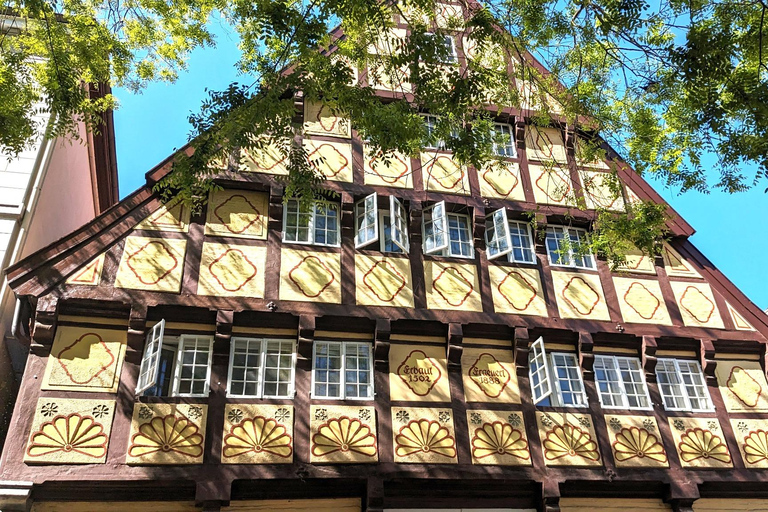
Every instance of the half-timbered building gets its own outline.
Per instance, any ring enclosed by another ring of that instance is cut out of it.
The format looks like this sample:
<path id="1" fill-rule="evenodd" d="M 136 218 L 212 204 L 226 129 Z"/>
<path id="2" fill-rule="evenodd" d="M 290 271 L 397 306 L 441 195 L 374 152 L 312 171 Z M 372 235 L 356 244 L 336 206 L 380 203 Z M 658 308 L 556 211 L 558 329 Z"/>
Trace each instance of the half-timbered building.
<path id="1" fill-rule="evenodd" d="M 171 158 L 146 173 L 146 185 L 77 231 L 9 268 L 6 277 L 18 297 L 30 305 L 33 332 L 21 390 L 0 468 L 1 510 L 78 511 L 433 510 L 564 511 L 635 510 L 700 511 L 765 509 L 768 496 L 768 390 L 765 371 L 768 319 L 688 241 L 694 230 L 670 209 L 670 239 L 657 259 L 638 252 L 619 270 L 580 248 L 598 209 L 623 210 L 631 201 L 664 201 L 608 147 L 606 161 L 580 160 L 572 126 L 554 121 L 548 128 L 529 123 L 534 105 L 497 112 L 497 130 L 510 138 L 496 149 L 503 162 L 487 169 L 461 167 L 440 147 L 428 148 L 418 157 L 397 155 L 383 165 L 343 117 L 298 95 L 296 103 L 310 160 L 339 200 L 307 207 L 282 195 L 285 157 L 277 146 L 245 154 L 242 167 L 225 170 L 202 212 L 193 213 L 179 202 L 162 203 L 152 188 L 170 170 Z M 474 56 L 467 36 L 451 37 L 458 67 Z M 610 168 L 618 169 L 621 190 L 607 185 Z M 385 99 L 395 94 L 389 84 L 373 84 Z M 444 4 L 443 11 L 461 13 L 461 5 Z M 359 70 L 358 79 L 366 85 L 368 70 Z"/>

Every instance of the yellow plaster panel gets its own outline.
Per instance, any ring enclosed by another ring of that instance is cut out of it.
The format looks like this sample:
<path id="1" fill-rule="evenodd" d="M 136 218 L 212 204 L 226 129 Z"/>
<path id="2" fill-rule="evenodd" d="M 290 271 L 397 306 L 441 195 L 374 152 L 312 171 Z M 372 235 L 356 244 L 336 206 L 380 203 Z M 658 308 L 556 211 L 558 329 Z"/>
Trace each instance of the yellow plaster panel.
<path id="1" fill-rule="evenodd" d="M 187 240 L 137 237 L 127 237 L 125 245 L 115 282 L 115 287 L 124 288 L 179 293 L 181 286 L 186 246 Z"/>
<path id="2" fill-rule="evenodd" d="M 222 445 L 222 464 L 277 464 L 293 462 L 293 424 L 293 405 L 241 404 L 226 404 L 224 414 L 224 429 Z"/>
<path id="3" fill-rule="evenodd" d="M 622 188 L 618 180 L 611 173 L 596 171 L 587 171 L 583 170 L 579 172 L 583 187 L 583 191 L 587 207 L 590 209 L 603 209 L 615 211 L 624 211 L 625 207 L 622 192 Z"/>
<path id="4" fill-rule="evenodd" d="M 173 232 L 187 232 L 189 227 L 190 215 L 190 210 L 180 200 L 176 199 L 162 205 L 153 213 L 137 224 L 134 229 L 145 230 Z"/>
<path id="5" fill-rule="evenodd" d="M 398 152 L 385 157 L 377 154 L 373 154 L 371 149 L 366 145 L 364 148 L 364 184 L 412 189 L 413 187 L 411 158 Z"/>
<path id="6" fill-rule="evenodd" d="M 672 324 L 659 283 L 654 280 L 614 277 L 613 282 L 618 298 L 623 320 L 628 323 L 642 323 L 668 325 Z"/>
<path id="7" fill-rule="evenodd" d="M 458 463 L 454 422 L 451 409 L 393 407 L 392 412 L 392 426 L 394 446 L 394 461 L 398 463 L 409 463 L 454 464 Z"/>
<path id="8" fill-rule="evenodd" d="M 563 114 L 563 107 L 551 94 L 543 90 L 530 80 L 526 80 L 516 77 L 515 83 L 520 99 L 520 108 L 526 110 L 542 111 L 550 112 L 554 114 Z M 549 128 L 558 132 L 558 137 L 561 141 L 561 138 L 559 130 Z M 514 64 L 517 64 L 517 60 L 513 55 L 512 59 Z"/>
<path id="9" fill-rule="evenodd" d="M 719 360 L 716 366 L 715 373 L 718 383 L 727 411 L 732 412 L 768 412 L 768 384 L 763 370 L 758 361 Z"/>
<path id="10" fill-rule="evenodd" d="M 634 249 L 626 253 L 626 262 L 618 267 L 618 270 L 628 272 L 656 274 L 655 263 L 654 259 L 649 256 L 638 249 Z"/>
<path id="11" fill-rule="evenodd" d="M 440 28 L 453 28 L 457 26 L 457 23 L 460 27 L 464 22 L 464 18 L 461 5 L 442 3 L 436 3 L 436 22 Z"/>
<path id="12" fill-rule="evenodd" d="M 562 167 L 556 164 L 552 167 L 543 166 L 541 165 L 529 164 L 529 172 L 536 202 L 540 204 L 547 204 L 568 206 L 572 206 L 576 204 L 572 181 L 567 167 Z"/>
<path id="13" fill-rule="evenodd" d="M 361 512 L 361 502 L 360 498 L 332 498 L 330 499 L 307 499 L 285 500 L 248 500 L 242 501 L 234 500 L 229 502 L 229 506 L 220 508 L 222 512 L 260 512 L 264 511 L 269 512 Z M 200 508 L 195 511 L 199 512 Z"/>
<path id="14" fill-rule="evenodd" d="M 506 52 L 496 43 L 487 44 L 480 48 L 476 40 L 469 37 L 462 37 L 463 47 L 466 58 L 475 65 L 488 69 L 492 69 L 501 71 L 505 71 L 507 67 Z"/>
<path id="15" fill-rule="evenodd" d="M 399 47 L 403 44 L 407 34 L 406 29 L 396 28 L 388 28 L 381 31 L 378 37 L 368 48 L 368 52 L 372 54 L 383 55 L 393 55 L 399 53 L 400 49 Z"/>
<path id="16" fill-rule="evenodd" d="M 768 468 L 768 420 L 764 419 L 730 419 L 736 441 L 743 460 L 747 468 L 758 468 L 763 469 Z"/>
<path id="17" fill-rule="evenodd" d="M 26 463 L 57 464 L 90 464 L 105 463 L 115 408 L 115 400 L 84 400 L 53 398 L 40 398 L 38 401 L 24 458 Z"/>
<path id="18" fill-rule="evenodd" d="M 466 402 L 520 403 L 520 396 L 515 365 L 512 350 L 499 350 L 472 348 L 467 348 L 463 350 L 461 361 L 463 383 Z"/>
<path id="19" fill-rule="evenodd" d="M 126 331 L 83 327 L 61 326 L 57 330 L 43 379 L 42 390 L 70 390 L 88 392 L 117 392 L 121 370 L 126 349 Z"/>
<path id="20" fill-rule="evenodd" d="M 353 179 L 353 170 L 352 147 L 351 143 L 342 143 L 304 139 L 303 143 L 309 164 L 318 174 L 323 176 L 328 180 L 352 183 Z"/>
<path id="21" fill-rule="evenodd" d="M 207 242 L 203 244 L 197 293 L 200 295 L 241 296 L 262 298 L 264 294 L 265 266 L 267 249 L 263 246 L 241 246 Z"/>
<path id="22" fill-rule="evenodd" d="M 543 162 L 555 162 L 564 164 L 567 163 L 566 152 L 561 132 L 558 128 L 539 127 L 532 125 L 527 125 L 525 138 L 526 146 L 526 153 L 529 160 L 535 160 Z"/>
<path id="23" fill-rule="evenodd" d="M 209 199 L 205 231 L 205 235 L 215 235 L 266 240 L 268 219 L 268 193 L 242 190 L 218 190 L 212 192 Z"/>
<path id="24" fill-rule="evenodd" d="M 205 435 L 207 412 L 207 404 L 153 404 L 135 403 L 134 408 L 126 464 L 130 465 L 149 464 L 157 465 L 176 464 L 202 464 L 205 444 Z"/>
<path id="25" fill-rule="evenodd" d="M 607 415 L 605 417 L 614 459 L 617 467 L 669 467 L 668 458 L 655 417 L 648 416 Z"/>
<path id="26" fill-rule="evenodd" d="M 731 456 L 718 420 L 714 418 L 698 418 L 679 417 L 675 418 L 668 418 L 675 445 L 683 468 L 728 468 L 733 467 Z"/>
<path id="27" fill-rule="evenodd" d="M 389 354 L 390 374 L 390 399 L 394 401 L 439 402 L 450 402 L 450 389 L 445 346 L 391 345 Z"/>
<path id="28" fill-rule="evenodd" d="M 678 277 L 693 277 L 700 278 L 702 277 L 688 261 L 680 255 L 677 251 L 667 244 L 663 245 L 662 255 L 667 275 Z"/>
<path id="29" fill-rule="evenodd" d="M 472 464 L 518 466 L 524 465 L 529 467 L 532 463 L 523 416 L 522 412 L 472 410 L 467 413 L 472 459 Z"/>
<path id="30" fill-rule="evenodd" d="M 81 267 L 68 277 L 65 283 L 70 284 L 96 286 L 100 284 L 102 271 L 105 259 L 105 253 L 102 253 Z"/>
<path id="31" fill-rule="evenodd" d="M 516 162 L 494 162 L 487 165 L 483 170 L 478 172 L 481 196 L 486 197 L 504 199 L 515 201 L 525 201 L 525 195 L 520 172 L 520 165 Z"/>
<path id="32" fill-rule="evenodd" d="M 470 264 L 435 261 L 425 261 L 424 266 L 427 297 L 427 305 L 429 309 L 472 311 L 482 312 L 482 304 L 479 289 L 478 273 L 476 265 Z"/>
<path id="33" fill-rule="evenodd" d="M 592 418 L 587 414 L 553 413 L 537 412 L 536 418 L 543 449 L 543 454 L 546 466 L 601 466 L 602 464 Z"/>
<path id="34" fill-rule="evenodd" d="M 731 316 L 734 326 L 737 330 L 750 331 L 755 331 L 755 328 L 733 307 L 730 303 L 726 303 L 728 311 Z"/>
<path id="35" fill-rule="evenodd" d="M 280 299 L 284 300 L 332 303 L 341 303 L 340 270 L 340 254 L 289 249 L 285 247 L 282 250 L 281 263 Z"/>
<path id="36" fill-rule="evenodd" d="M 259 147 L 245 148 L 242 151 L 240 170 L 246 172 L 254 172 L 281 175 L 288 175 L 288 170 L 287 165 L 289 160 L 287 150 L 290 145 L 290 141 L 286 140 L 280 141 L 266 140 Z"/>
<path id="37" fill-rule="evenodd" d="M 723 499 L 708 499 L 700 498 L 693 502 L 693 512 L 768 512 L 768 502 L 763 499 L 735 499 L 731 498 Z"/>
<path id="38" fill-rule="evenodd" d="M 35 502 L 32 506 L 31 512 L 103 512 L 107 510 L 110 512 L 135 512 L 139 510 L 146 512 L 200 512 L 200 508 L 196 507 L 194 501 L 189 502 L 157 501 L 144 501 L 118 502 L 113 501 L 103 502 L 88 501 L 86 502 Z"/>
<path id="39" fill-rule="evenodd" d="M 495 312 L 500 313 L 508 313 L 522 315 L 548 316 L 542 285 L 538 268 L 531 268 L 498 266 L 491 264 L 489 268 L 490 280 Z"/>
<path id="40" fill-rule="evenodd" d="M 403 65 L 395 70 L 390 62 L 383 62 L 390 57 L 383 57 L 368 60 L 367 80 L 370 86 L 375 89 L 404 93 L 408 93 L 412 92 L 412 84 L 408 81 L 410 76 L 408 67 Z"/>
<path id="41" fill-rule="evenodd" d="M 596 155 L 594 160 L 590 161 L 586 161 L 586 156 L 582 156 L 583 150 L 582 138 L 577 138 L 575 142 L 575 157 L 577 165 L 581 167 L 587 167 L 608 170 L 610 169 L 608 162 Z"/>
<path id="42" fill-rule="evenodd" d="M 574 273 L 568 272 L 552 271 L 552 279 L 557 303 L 561 318 L 568 318 L 610 321 L 610 317 L 599 276 L 594 274 Z"/>
<path id="43" fill-rule="evenodd" d="M 431 152 L 421 153 L 421 162 L 423 181 L 425 190 L 431 191 L 466 195 L 470 195 L 470 188 L 467 167 L 457 164 L 450 155 Z"/>
<path id="44" fill-rule="evenodd" d="M 489 345 L 503 347 L 510 349 L 512 348 L 512 339 L 502 339 L 480 338 L 464 337 L 462 343 L 465 345 Z"/>
<path id="45" fill-rule="evenodd" d="M 371 406 L 341 406 L 311 405 L 310 410 L 310 463 L 374 463 L 378 461 L 378 449 L 377 428 L 375 408 Z"/>
<path id="46" fill-rule="evenodd" d="M 672 512 L 672 507 L 668 504 L 664 503 L 661 499 L 624 499 L 620 498 L 602 499 L 591 498 L 562 498 L 560 501 L 560 508 L 561 512 L 624 512 L 628 511 L 639 512 Z"/>
<path id="47" fill-rule="evenodd" d="M 702 283 L 682 282 L 670 282 L 673 291 L 682 316 L 683 322 L 685 326 L 716 328 L 720 329 L 724 328 L 723 322 L 716 304 L 714 296 L 709 284 Z"/>
<path id="48" fill-rule="evenodd" d="M 355 258 L 356 278 L 356 301 L 358 305 L 373 306 L 414 307 L 413 290 L 410 262 L 407 257 L 377 257 L 360 254 L 356 254 Z"/>
<path id="49" fill-rule="evenodd" d="M 335 136 L 347 138 L 351 137 L 351 129 L 349 120 L 335 112 L 327 105 L 321 102 L 314 102 L 304 101 L 304 130 L 306 134 L 319 135 Z"/>

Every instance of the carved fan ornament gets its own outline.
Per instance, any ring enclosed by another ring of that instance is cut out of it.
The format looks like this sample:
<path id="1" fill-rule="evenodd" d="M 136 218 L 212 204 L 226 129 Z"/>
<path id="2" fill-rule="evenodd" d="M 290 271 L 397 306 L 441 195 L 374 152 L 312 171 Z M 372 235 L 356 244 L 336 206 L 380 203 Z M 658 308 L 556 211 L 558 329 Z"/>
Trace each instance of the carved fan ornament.
<path id="1" fill-rule="evenodd" d="M 427 454 L 431 453 L 448 458 L 456 457 L 455 439 L 450 435 L 450 431 L 438 422 L 425 419 L 411 421 L 401 428 L 395 439 L 395 454 L 400 457 L 405 457 L 420 453 Z"/>
<path id="2" fill-rule="evenodd" d="M 728 449 L 719 436 L 713 434 L 711 431 L 702 429 L 698 428 L 689 429 L 681 436 L 681 440 L 678 446 L 680 452 L 681 458 L 684 462 L 689 462 L 702 459 L 713 459 L 722 463 L 731 463 L 731 458 Z"/>
<path id="3" fill-rule="evenodd" d="M 507 455 L 521 459 L 526 460 L 530 459 L 530 453 L 528 449 L 528 442 L 524 439 L 521 431 L 512 427 L 509 423 L 498 421 L 491 423 L 484 423 L 482 427 L 475 429 L 471 442 L 472 446 L 472 454 L 477 459 L 481 459 L 492 456 L 496 456 Z"/>
<path id="4" fill-rule="evenodd" d="M 663 463 L 667 463 L 667 456 L 664 448 L 655 435 L 650 433 L 647 429 L 633 426 L 629 428 L 623 428 L 617 433 L 615 442 L 613 443 L 614 455 L 617 461 L 621 462 L 636 458 L 639 459 L 647 458 L 657 462 Z"/>
<path id="5" fill-rule="evenodd" d="M 39 430 L 32 435 L 27 451 L 27 454 L 31 457 L 45 456 L 58 452 L 68 453 L 73 452 L 96 459 L 104 457 L 107 449 L 108 437 L 103 431 L 103 426 L 90 416 L 85 416 L 76 413 L 65 416 L 61 415 L 54 417 L 51 421 L 43 423 Z"/>
<path id="6" fill-rule="evenodd" d="M 580 458 L 590 461 L 598 461 L 600 457 L 597 448 L 597 444 L 593 441 L 589 432 L 583 430 L 579 427 L 569 424 L 557 425 L 552 429 L 547 432 L 543 445 L 545 458 L 548 460 L 556 460 L 564 458 Z"/>
<path id="7" fill-rule="evenodd" d="M 203 452 L 203 437 L 199 432 L 199 427 L 185 417 L 169 414 L 164 417 L 155 417 L 150 421 L 139 426 L 138 432 L 133 436 L 129 450 L 129 455 L 133 457 L 139 457 L 159 452 L 168 453 L 172 452 L 192 458 L 200 457 Z"/>
<path id="8" fill-rule="evenodd" d="M 743 452 L 744 451 L 746 462 L 750 464 L 756 464 L 760 462 L 768 460 L 768 432 L 761 430 L 749 432 L 744 438 Z"/>
<path id="9" fill-rule="evenodd" d="M 292 454 L 292 438 L 287 432 L 285 426 L 279 423 L 275 419 L 256 416 L 231 427 L 230 431 L 224 438 L 223 456 L 228 458 L 235 457 L 250 453 L 268 453 L 281 458 L 289 458 Z"/>
<path id="10" fill-rule="evenodd" d="M 344 453 L 353 452 L 364 456 L 374 458 L 377 452 L 377 445 L 376 436 L 371 432 L 371 428 L 357 419 L 343 416 L 339 418 L 332 418 L 318 428 L 317 432 L 312 436 L 312 455 L 319 457 L 326 456 L 338 452 Z"/>

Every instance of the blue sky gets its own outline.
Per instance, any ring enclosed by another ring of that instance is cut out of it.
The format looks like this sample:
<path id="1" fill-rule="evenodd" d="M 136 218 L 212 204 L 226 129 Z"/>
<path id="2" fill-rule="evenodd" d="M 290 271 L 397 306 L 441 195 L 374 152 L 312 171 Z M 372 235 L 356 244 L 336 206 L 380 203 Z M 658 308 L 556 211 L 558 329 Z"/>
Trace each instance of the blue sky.
<path id="1" fill-rule="evenodd" d="M 188 72 L 183 72 L 175 84 L 154 84 L 138 95 L 119 88 L 114 89 L 121 106 L 115 113 L 115 125 L 120 191 L 123 197 L 145 183 L 144 174 L 178 148 L 186 143 L 190 128 L 187 119 L 190 113 L 197 110 L 206 95 L 205 89 L 221 90 L 233 81 L 239 80 L 234 67 L 237 57 L 236 36 L 221 29 L 217 31 L 218 48 L 193 52 L 188 63 Z M 682 194 L 655 184 L 655 189 L 698 231 L 691 240 L 707 257 L 753 301 L 763 309 L 768 308 L 768 280 L 763 266 L 764 255 L 768 254 L 768 238 L 764 234 L 764 227 L 755 219 L 768 219 L 768 202 L 762 186 L 749 192 L 733 195 L 720 193 L 702 194 L 693 191 Z"/>

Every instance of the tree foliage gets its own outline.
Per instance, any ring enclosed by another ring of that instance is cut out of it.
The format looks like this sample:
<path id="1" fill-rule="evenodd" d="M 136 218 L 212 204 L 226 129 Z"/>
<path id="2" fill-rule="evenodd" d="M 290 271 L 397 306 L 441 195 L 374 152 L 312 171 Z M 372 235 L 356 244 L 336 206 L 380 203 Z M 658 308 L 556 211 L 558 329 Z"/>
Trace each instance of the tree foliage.
<path id="1" fill-rule="evenodd" d="M 53 114 L 47 135 L 74 135 L 77 120 L 96 127 L 99 113 L 116 105 L 111 95 L 91 99 L 82 83 L 108 83 L 137 89 L 152 80 L 174 80 L 191 49 L 216 44 L 208 26 L 214 18 L 230 24 L 240 36 L 241 57 L 238 66 L 246 80 L 211 95 L 190 119 L 194 132 L 190 149 L 178 155 L 173 172 L 159 185 L 165 194 L 179 194 L 188 204 L 198 204 L 214 186 L 210 178 L 228 164 L 237 166 L 241 148 L 257 150 L 277 141 L 290 156 L 287 192 L 309 201 L 322 189 L 322 181 L 307 165 L 302 148 L 296 144 L 295 99 L 298 94 L 311 101 L 321 100 L 348 118 L 363 139 L 384 158 L 396 152 L 412 155 L 441 140 L 459 162 L 481 168 L 495 160 L 494 144 L 503 142 L 492 129 L 492 118 L 500 107 L 533 108 L 535 123 L 565 122 L 580 138 L 580 158 L 603 158 L 605 147 L 593 141 L 606 140 L 638 173 L 655 175 L 682 189 L 740 191 L 758 185 L 768 176 L 768 37 L 764 37 L 767 3 L 730 0 L 661 0 L 653 5 L 643 0 L 493 0 L 465 5 L 465 17 L 440 12 L 434 0 L 383 2 L 379 0 L 56 0 L 10 0 L 0 42 L 0 145 L 8 156 L 20 152 L 35 136 L 35 113 L 44 110 Z M 623 215 L 600 211 L 592 247 L 619 261 L 627 242 L 653 253 L 663 232 L 664 212 L 656 206 L 639 204 Z M 453 63 L 442 36 L 453 34 L 473 48 L 465 67 Z M 383 102 L 371 83 L 387 83 L 400 93 Z M 426 111 L 439 117 L 434 131 L 426 131 L 419 113 Z M 394 19 L 406 20 L 412 28 L 408 37 L 397 37 Z M 359 70 L 367 70 L 367 86 L 359 84 Z"/>

